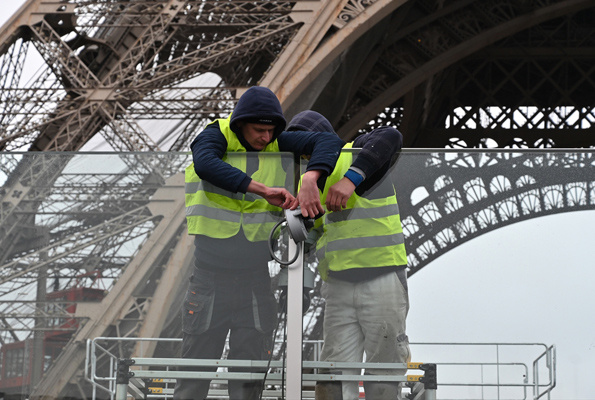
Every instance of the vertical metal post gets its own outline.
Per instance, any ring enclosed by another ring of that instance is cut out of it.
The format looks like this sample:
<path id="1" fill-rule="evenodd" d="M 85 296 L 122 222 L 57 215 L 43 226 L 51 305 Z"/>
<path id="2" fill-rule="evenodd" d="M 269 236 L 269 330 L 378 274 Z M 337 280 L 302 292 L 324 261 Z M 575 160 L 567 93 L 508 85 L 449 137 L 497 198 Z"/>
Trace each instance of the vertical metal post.
<path id="1" fill-rule="evenodd" d="M 436 364 L 420 364 L 420 369 L 424 371 L 424 377 L 420 380 L 424 385 L 424 400 L 436 400 L 437 382 L 437 368 Z"/>
<path id="2" fill-rule="evenodd" d="M 496 344 L 496 356 L 497 362 L 496 360 L 497 372 L 497 398 L 500 399 L 500 370 L 499 351 L 499 346 L 500 345 Z"/>
<path id="3" fill-rule="evenodd" d="M 116 378 L 115 400 L 126 400 L 127 396 L 127 391 L 129 382 L 130 374 L 130 370 L 131 360 L 127 359 L 118 359 L 117 373 Z"/>
<path id="4" fill-rule="evenodd" d="M 38 273 L 36 293 L 35 326 L 33 334 L 33 342 L 31 370 L 31 386 L 34 387 L 39 383 L 43 374 L 44 358 L 44 345 L 45 331 L 46 326 L 44 318 L 44 309 L 46 300 L 47 272 L 47 265 L 45 265 L 40 268 Z M 47 252 L 41 252 L 41 260 L 47 260 Z"/>
<path id="5" fill-rule="evenodd" d="M 291 239 L 289 242 L 288 254 L 293 255 L 299 249 L 300 253 L 295 262 L 288 266 L 287 320 L 287 362 L 286 366 L 287 386 L 287 398 L 292 399 L 301 400 L 302 396 L 302 352 L 303 330 L 303 311 L 302 307 L 303 285 L 303 245 L 297 246 L 295 242 Z"/>
<path id="6" fill-rule="evenodd" d="M 424 391 L 424 400 L 436 400 L 437 398 L 437 390 L 435 389 L 429 389 Z"/>

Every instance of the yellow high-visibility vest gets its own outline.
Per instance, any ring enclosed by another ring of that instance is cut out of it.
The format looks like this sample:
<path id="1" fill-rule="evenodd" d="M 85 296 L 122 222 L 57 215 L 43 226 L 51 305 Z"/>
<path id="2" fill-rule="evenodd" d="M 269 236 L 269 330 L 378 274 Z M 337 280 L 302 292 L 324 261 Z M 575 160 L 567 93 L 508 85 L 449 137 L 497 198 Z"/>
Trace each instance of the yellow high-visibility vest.
<path id="1" fill-rule="evenodd" d="M 407 259 L 403 233 L 395 190 L 390 179 L 383 179 L 377 186 L 362 197 L 354 192 L 348 200 L 346 208 L 337 212 L 326 212 L 322 218 L 323 233 L 316 246 L 319 263 L 318 268 L 322 278 L 326 281 L 329 271 L 339 271 L 356 268 L 366 268 L 407 265 Z M 340 180 L 352 164 L 352 153 L 343 151 L 340 156 L 333 172 L 328 178 L 320 202 L 325 203 L 329 188 Z M 343 149 L 352 148 L 352 143 L 348 143 Z M 373 193 L 382 193 L 379 197 Z"/>
<path id="2" fill-rule="evenodd" d="M 271 230 L 277 222 L 283 218 L 282 208 L 271 205 L 263 198 L 251 193 L 234 193 L 220 188 L 198 177 L 192 163 L 185 169 L 185 199 L 188 234 L 204 235 L 214 238 L 228 238 L 235 235 L 242 229 L 247 239 L 253 242 L 267 240 Z M 286 175 L 281 162 L 281 155 L 266 154 L 258 154 L 258 168 L 251 178 L 270 187 L 284 187 Z M 227 148 L 223 161 L 245 172 L 247 159 L 246 148 L 241 144 L 236 135 L 229 127 L 231 115 L 226 119 L 217 119 L 220 129 L 227 141 Z M 276 139 L 259 153 L 279 152 L 279 147 Z"/>

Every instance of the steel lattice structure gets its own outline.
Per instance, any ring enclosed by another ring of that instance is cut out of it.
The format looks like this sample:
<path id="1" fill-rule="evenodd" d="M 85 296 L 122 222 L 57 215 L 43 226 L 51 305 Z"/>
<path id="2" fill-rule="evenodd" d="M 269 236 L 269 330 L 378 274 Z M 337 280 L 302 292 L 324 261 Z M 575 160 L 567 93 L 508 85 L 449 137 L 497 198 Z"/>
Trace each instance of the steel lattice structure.
<path id="1" fill-rule="evenodd" d="M 188 144 L 208 121 L 228 114 L 245 88 L 259 83 L 276 91 L 288 116 L 312 107 L 328 117 L 346 141 L 377 126 L 391 124 L 402 130 L 407 148 L 448 148 L 460 151 L 404 153 L 395 169 L 412 274 L 454 247 L 491 230 L 541 215 L 595 208 L 592 151 L 517 152 L 513 149 L 592 148 L 595 143 L 595 7 L 591 0 L 306 0 L 284 1 L 161 0 L 29 0 L 0 30 L 0 147 L 2 187 L 0 193 L 0 323 L 2 344 L 41 337 L 51 319 L 72 317 L 63 304 L 50 312 L 43 293 L 85 283 L 109 290 L 104 311 L 93 305 L 79 305 L 76 317 L 81 323 L 68 346 L 32 392 L 34 396 L 77 396 L 85 390 L 79 374 L 83 353 L 78 343 L 95 336 L 153 336 L 176 334 L 178 322 L 171 315 L 189 264 L 190 243 L 184 233 L 181 172 L 188 161 Z M 106 170 L 87 165 L 76 151 L 97 148 L 127 153 L 91 156 L 111 167 Z M 322 308 L 316 308 L 305 331 L 316 337 Z M 500 147 L 504 152 L 464 151 L 464 149 Z M 148 321 L 147 313 L 164 317 Z M 135 349 L 113 348 L 114 352 L 129 352 Z"/>
<path id="2" fill-rule="evenodd" d="M 410 196 L 400 196 L 400 206 L 404 216 L 403 224 L 409 251 L 410 276 L 447 251 L 478 236 L 498 228 L 529 219 L 552 214 L 593 209 L 595 203 L 594 154 L 590 152 L 569 153 L 564 151 L 518 153 L 514 152 L 482 152 L 473 153 L 447 152 L 404 157 L 396 173 L 401 176 L 396 180 L 403 183 L 402 190 Z M 421 171 L 416 179 L 406 179 L 407 171 Z"/>

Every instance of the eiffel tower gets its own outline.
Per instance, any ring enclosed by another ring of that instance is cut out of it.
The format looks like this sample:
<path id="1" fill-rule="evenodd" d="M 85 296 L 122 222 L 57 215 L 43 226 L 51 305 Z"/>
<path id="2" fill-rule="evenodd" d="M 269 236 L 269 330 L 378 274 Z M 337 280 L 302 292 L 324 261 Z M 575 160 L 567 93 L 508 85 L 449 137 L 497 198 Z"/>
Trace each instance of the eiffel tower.
<path id="1" fill-rule="evenodd" d="M 400 205 L 409 256 L 410 275 L 453 248 L 484 233 L 523 220 L 556 213 L 595 209 L 594 170 L 595 116 L 595 6 L 592 0 L 300 0 L 289 1 L 169 0 L 28 0 L 0 29 L 0 169 L 0 339 L 2 346 L 30 341 L 32 357 L 40 357 L 39 347 L 53 320 L 73 318 L 67 307 L 49 309 L 51 293 L 82 285 L 108 282 L 102 303 L 79 303 L 68 343 L 56 352 L 46 372 L 35 366 L 22 390 L 35 398 L 85 397 L 90 392 L 82 374 L 86 339 L 98 337 L 153 337 L 176 335 L 175 308 L 191 262 L 191 241 L 185 233 L 182 168 L 190 162 L 186 152 L 192 139 L 211 119 L 228 116 L 241 94 L 252 85 L 268 86 L 278 95 L 288 119 L 301 110 L 313 109 L 328 117 L 346 142 L 381 125 L 393 125 L 403 133 L 406 149 L 447 149 L 403 158 L 398 163 Z M 84 152 L 98 149 L 114 152 L 92 157 L 109 168 L 80 168 Z M 421 187 L 430 188 L 422 201 L 412 202 L 411 194 Z M 478 149 L 519 149 L 520 153 L 482 153 Z M 111 350 L 125 354 L 138 350 L 114 346 Z M 551 175 L 550 168 L 564 168 L 565 175 Z M 315 320 L 310 330 L 315 337 L 319 323 Z M 586 149 L 580 152 L 565 152 L 560 149 Z M 419 171 L 413 180 L 406 171 Z M 150 346 L 144 354 L 160 351 Z"/>

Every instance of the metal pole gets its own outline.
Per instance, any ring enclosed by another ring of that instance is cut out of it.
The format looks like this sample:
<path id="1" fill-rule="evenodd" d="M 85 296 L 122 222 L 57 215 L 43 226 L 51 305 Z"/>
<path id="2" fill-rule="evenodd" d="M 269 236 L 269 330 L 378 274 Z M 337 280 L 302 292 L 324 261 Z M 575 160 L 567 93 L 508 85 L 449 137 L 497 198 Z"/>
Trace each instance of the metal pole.
<path id="1" fill-rule="evenodd" d="M 126 384 L 117 383 L 116 386 L 116 394 L 115 399 L 118 400 L 126 400 L 127 396 L 127 389 L 128 385 Z"/>
<path id="2" fill-rule="evenodd" d="M 47 278 L 47 265 L 45 265 L 40 268 L 37 279 L 36 298 L 36 306 L 35 313 L 38 317 L 35 321 L 35 330 L 33 334 L 33 339 L 31 381 L 31 386 L 34 387 L 39 383 L 43 374 L 44 356 L 44 345 L 45 333 L 43 328 L 46 328 L 45 320 L 43 317 L 43 308 L 45 307 Z M 44 260 L 47 260 L 47 252 L 42 252 L 40 257 Z"/>
<path id="3" fill-rule="evenodd" d="M 497 384 L 498 382 L 497 389 L 497 398 L 500 399 L 500 371 L 499 352 L 499 346 L 500 345 L 496 344 L 496 356 L 497 360 L 496 364 L 497 370 Z"/>
<path id="4" fill-rule="evenodd" d="M 287 322 L 287 363 L 286 367 L 287 385 L 287 398 L 297 400 L 301 400 L 302 396 L 302 367 L 303 313 L 302 305 L 303 287 L 303 245 L 298 246 L 291 238 L 288 250 L 289 255 L 295 254 L 299 246 L 299 254 L 295 262 L 288 266 Z"/>
<path id="5" fill-rule="evenodd" d="M 436 400 L 437 382 L 437 368 L 436 364 L 431 364 L 429 363 L 420 365 L 420 369 L 424 371 L 424 377 L 420 380 L 424 385 L 424 400 Z"/>
<path id="6" fill-rule="evenodd" d="M 437 398 L 437 390 L 435 389 L 429 389 L 424 391 L 424 400 L 436 400 Z"/>
<path id="7" fill-rule="evenodd" d="M 127 359 L 118 359 L 117 373 L 116 377 L 115 400 L 126 400 L 127 396 L 127 391 L 129 382 L 130 374 L 130 367 L 131 361 Z"/>

